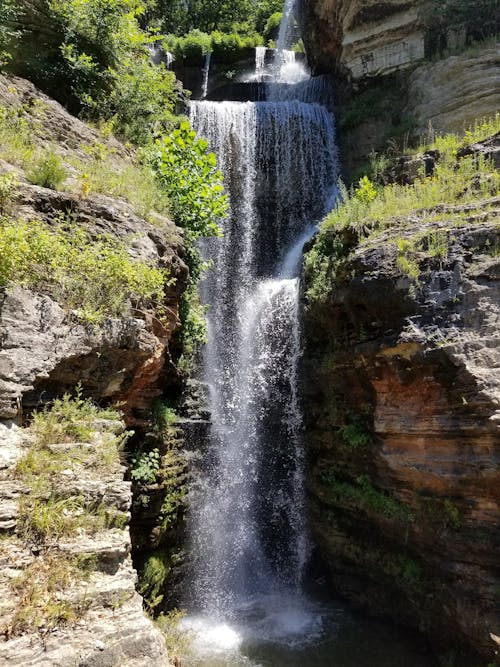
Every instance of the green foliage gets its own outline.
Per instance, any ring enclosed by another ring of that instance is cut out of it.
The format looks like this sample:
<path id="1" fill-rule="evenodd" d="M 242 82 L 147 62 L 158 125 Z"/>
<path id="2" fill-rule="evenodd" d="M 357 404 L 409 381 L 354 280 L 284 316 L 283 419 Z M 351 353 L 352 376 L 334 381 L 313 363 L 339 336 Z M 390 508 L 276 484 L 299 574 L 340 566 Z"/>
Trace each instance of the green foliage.
<path id="1" fill-rule="evenodd" d="M 413 281 L 418 283 L 420 272 L 418 261 L 415 258 L 415 246 L 413 242 L 407 239 L 396 239 L 397 252 L 396 263 L 397 266 L 402 273 L 406 275 Z"/>
<path id="2" fill-rule="evenodd" d="M 0 69 L 12 59 L 12 53 L 15 47 L 16 43 L 20 36 L 20 32 L 11 27 L 14 20 L 18 17 L 19 9 L 15 0 L 3 0 L 0 4 Z"/>
<path id="3" fill-rule="evenodd" d="M 180 338 L 182 345 L 182 355 L 178 362 L 179 368 L 188 374 L 192 371 L 200 348 L 207 342 L 207 332 L 205 315 L 208 307 L 201 305 L 198 291 L 196 283 L 192 281 L 182 296 L 179 311 L 182 324 L 182 328 L 180 334 Z"/>
<path id="4" fill-rule="evenodd" d="M 395 520 L 406 524 L 414 521 L 414 514 L 408 506 L 398 501 L 386 493 L 373 486 L 369 478 L 364 474 L 355 479 L 355 484 L 339 481 L 332 472 L 331 474 L 326 475 L 325 479 L 329 488 L 336 498 L 341 501 L 355 506 L 368 512 L 373 512 L 389 519 Z"/>
<path id="5" fill-rule="evenodd" d="M 61 553 L 44 553 L 23 569 L 21 574 L 10 581 L 10 587 L 15 595 L 16 607 L 10 630 L 15 635 L 36 631 L 42 631 L 46 632 L 54 628 L 70 624 L 77 621 L 82 616 L 86 609 L 86 605 L 62 597 L 68 590 L 86 578 L 86 572 L 79 567 L 78 560 Z"/>
<path id="6" fill-rule="evenodd" d="M 371 189 L 368 197 L 357 195 L 359 188 L 345 195 L 342 203 L 327 216 L 322 226 L 323 230 L 337 228 L 350 227 L 354 229 L 382 229 L 391 224 L 391 218 L 396 224 L 396 217 L 407 215 L 412 211 L 431 208 L 440 204 L 467 203 L 481 198 L 494 196 L 498 192 L 500 184 L 500 176 L 489 161 L 481 157 L 467 157 L 457 160 L 456 155 L 457 151 L 464 143 L 464 138 L 460 143 L 451 134 L 447 138 L 437 139 L 434 146 L 443 148 L 441 157 L 432 176 L 419 178 L 411 185 L 389 184 L 375 192 L 375 196 Z M 471 132 L 469 138 L 475 135 Z"/>
<path id="7" fill-rule="evenodd" d="M 161 614 L 155 621 L 165 638 L 168 655 L 175 661 L 179 662 L 189 654 L 191 643 L 193 638 L 189 631 L 181 627 L 181 621 L 186 616 L 185 612 L 175 609 L 165 614 Z"/>
<path id="8" fill-rule="evenodd" d="M 151 163 L 159 180 L 168 193 L 174 221 L 185 230 L 185 236 L 190 243 L 201 237 L 220 235 L 219 221 L 226 215 L 228 205 L 221 174 L 217 169 L 215 154 L 208 152 L 208 142 L 198 138 L 186 120 L 169 135 L 156 142 L 156 147 L 151 153 Z"/>
<path id="9" fill-rule="evenodd" d="M 283 13 L 279 11 L 272 14 L 268 19 L 264 28 L 263 32 L 263 36 L 267 43 L 270 40 L 277 40 L 281 21 L 282 21 Z"/>
<path id="10" fill-rule="evenodd" d="M 150 451 L 138 453 L 132 458 L 131 465 L 131 479 L 136 483 L 140 485 L 149 485 L 155 483 L 161 464 L 161 458 L 159 450 L 156 448 Z"/>
<path id="11" fill-rule="evenodd" d="M 141 30 L 139 23 L 144 14 L 145 6 L 141 0 L 46 0 L 46 12 L 50 20 L 54 41 L 49 44 L 26 35 L 30 48 L 25 48 L 11 65 L 14 71 L 28 77 L 43 89 L 75 112 L 80 112 L 93 119 L 103 119 L 110 122 L 115 133 L 138 145 L 150 143 L 153 132 L 168 130 L 175 125 L 174 111 L 177 95 L 176 77 L 163 66 L 155 66 L 151 61 L 148 46 L 157 36 Z"/>
<path id="12" fill-rule="evenodd" d="M 93 436 L 95 420 L 100 419 L 117 420 L 121 417 L 117 411 L 109 409 L 105 410 L 95 405 L 91 400 L 83 398 L 81 386 L 77 385 L 73 396 L 67 393 L 61 398 L 55 400 L 52 406 L 34 414 L 31 429 L 40 445 L 68 442 L 89 442 Z"/>
<path id="13" fill-rule="evenodd" d="M 155 430 L 159 434 L 174 430 L 173 428 L 178 418 L 174 409 L 164 403 L 157 398 L 153 403 L 151 411 L 151 415 Z"/>
<path id="14" fill-rule="evenodd" d="M 448 32 L 462 29 L 465 31 L 466 41 L 481 39 L 498 34 L 498 5 L 496 0 L 476 0 L 473 4 L 468 0 L 442 0 L 438 3 L 434 0 L 425 0 L 420 9 L 420 13 L 424 23 L 430 32 L 431 46 L 434 50 L 440 50 L 446 46 Z"/>
<path id="15" fill-rule="evenodd" d="M 171 568 L 167 554 L 163 553 L 155 552 L 146 559 L 139 571 L 139 581 L 138 592 L 143 596 L 147 610 L 151 612 L 163 601 L 166 585 Z"/>
<path id="16" fill-rule="evenodd" d="M 18 183 L 18 178 L 14 173 L 8 172 L 6 173 L 0 174 L 0 215 L 4 214 L 8 203 L 17 187 Z"/>
<path id="17" fill-rule="evenodd" d="M 67 308 L 74 310 L 85 321 L 97 323 L 107 316 L 112 317 L 122 316 L 130 312 L 130 307 L 141 308 L 162 303 L 164 287 L 169 281 L 165 270 L 152 267 L 143 262 L 131 260 L 125 248 L 116 240 L 104 235 L 91 237 L 86 230 L 67 223 L 52 227 L 36 221 L 27 222 L 21 221 L 16 222 L 3 219 L 0 223 L 0 286 L 12 282 L 33 287 L 48 293 Z"/>
<path id="18" fill-rule="evenodd" d="M 372 442 L 372 435 L 360 418 L 355 416 L 350 419 L 348 423 L 339 429 L 339 433 L 346 445 L 352 449 L 360 449 L 368 447 Z"/>
<path id="19" fill-rule="evenodd" d="M 359 201 L 364 204 L 369 204 L 377 197 L 377 192 L 373 184 L 367 176 L 363 176 L 359 181 L 357 188 L 354 191 L 354 197 Z"/>
<path id="20" fill-rule="evenodd" d="M 443 506 L 447 516 L 447 524 L 455 530 L 459 530 L 461 527 L 461 522 L 459 509 L 457 507 L 451 500 L 445 499 L 443 502 Z"/>
<path id="21" fill-rule="evenodd" d="M 326 301 L 330 294 L 333 283 L 341 270 L 342 263 L 347 258 L 349 250 L 342 237 L 331 230 L 325 230 L 316 236 L 315 242 L 311 249 L 306 253 L 304 260 L 304 270 L 308 288 L 306 295 L 309 303 Z"/>
<path id="22" fill-rule="evenodd" d="M 30 182 L 41 187 L 58 190 L 67 177 L 67 171 L 63 166 L 60 158 L 54 151 L 50 151 L 45 154 L 43 154 L 33 168 L 28 174 L 28 178 Z"/>
<path id="23" fill-rule="evenodd" d="M 161 215 L 168 214 L 169 204 L 167 195 L 150 167 L 141 161 L 141 155 L 126 157 L 117 154 L 116 147 L 107 140 L 112 128 L 112 124 L 101 124 L 102 141 L 97 139 L 91 143 L 81 145 L 81 155 L 69 154 L 64 160 L 70 169 L 78 174 L 76 178 L 58 185 L 75 193 L 83 199 L 94 193 L 102 193 L 115 198 L 121 198 L 129 201 L 138 215 L 152 222 L 156 222 L 158 218 L 157 213 Z M 9 162 L 29 171 L 33 164 L 46 159 L 48 152 L 37 150 L 34 139 L 38 137 L 41 144 L 43 140 L 43 126 L 46 120 L 46 109 L 40 104 L 34 102 L 12 108 L 0 107 L 0 150 L 4 159 Z"/>
<path id="24" fill-rule="evenodd" d="M 184 35 L 196 29 L 203 32 L 208 33 L 219 30 L 225 33 L 231 33 L 236 32 L 247 35 L 256 32 L 262 34 L 268 18 L 272 14 L 281 10 L 283 6 L 282 0 L 219 0 L 215 3 L 211 0 L 157 0 L 155 8 L 149 12 L 150 17 L 157 17 L 161 31 L 180 35 Z"/>
<path id="25" fill-rule="evenodd" d="M 196 29 L 183 36 L 168 35 L 164 41 L 164 45 L 167 50 L 173 53 L 177 61 L 181 60 L 200 61 L 207 53 L 212 53 L 217 62 L 221 64 L 231 64 L 244 57 L 244 50 L 263 44 L 263 38 L 255 32 L 244 36 L 237 33 L 224 33 L 220 31 L 215 31 L 209 34 Z"/>

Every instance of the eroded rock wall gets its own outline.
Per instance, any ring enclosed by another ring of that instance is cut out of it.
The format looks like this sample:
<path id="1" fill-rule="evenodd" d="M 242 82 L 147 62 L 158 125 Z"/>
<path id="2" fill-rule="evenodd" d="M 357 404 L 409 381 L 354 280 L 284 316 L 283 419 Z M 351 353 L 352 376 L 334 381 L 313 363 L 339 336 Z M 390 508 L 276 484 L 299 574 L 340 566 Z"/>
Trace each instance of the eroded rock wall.
<path id="1" fill-rule="evenodd" d="M 166 667 L 168 662 L 163 636 L 143 613 L 142 599 L 136 591 L 137 575 L 132 562 L 129 524 L 133 497 L 128 470 L 117 451 L 101 450 L 103 425 L 98 423 L 88 443 L 51 441 L 40 448 L 30 431 L 20 426 L 29 422 L 30 415 L 80 385 L 83 395 L 100 404 L 118 404 L 127 426 L 135 429 L 138 440 L 148 426 L 153 398 L 162 395 L 165 385 L 178 383 L 173 335 L 180 326 L 179 305 L 188 278 L 181 231 L 165 216 L 151 211 L 146 221 L 139 208 L 118 197 L 85 190 L 84 166 L 93 154 L 99 168 L 119 172 L 138 165 L 133 151 L 78 120 L 24 79 L 0 75 L 0 106 L 29 128 L 33 162 L 51 150 L 66 169 L 65 192 L 30 184 L 29 166 L 7 153 L 0 154 L 0 176 L 15 174 L 14 187 L 2 201 L 2 215 L 7 214 L 11 220 L 38 221 L 55 229 L 68 224 L 85 229 L 89 239 L 105 236 L 113 238 L 132 258 L 165 270 L 170 279 L 165 288 L 162 303 L 142 309 L 125 307 L 122 315 L 89 322 L 57 299 L 57 292 L 44 290 L 43 284 L 31 286 L 10 283 L 2 286 L 0 299 L 0 525 L 2 573 L 0 580 L 0 664 L 21 665 L 147 666 Z M 54 518 L 54 505 L 67 503 L 69 516 L 89 516 L 96 526 L 90 532 L 79 528 L 70 535 L 39 540 L 23 528 L 37 508 Z M 22 472 L 38 461 L 48 461 L 39 482 L 52 486 L 41 495 L 37 479 L 27 482 Z M 45 624 L 43 613 L 56 618 L 60 606 L 62 622 Z M 55 582 L 52 578 L 59 569 L 67 581 Z M 85 577 L 80 571 L 82 562 L 92 565 Z M 54 474 L 54 460 L 63 462 Z M 27 511 L 25 503 L 39 503 Z"/>
<path id="2" fill-rule="evenodd" d="M 119 461 L 117 452 L 107 452 L 111 459 L 105 466 L 94 459 L 102 454 L 104 436 L 123 432 L 123 423 L 102 421 L 96 428 L 91 442 L 47 445 L 51 451 L 63 457 L 67 466 L 56 481 L 61 498 L 84 498 L 88 506 L 98 506 L 102 512 L 121 517 L 120 525 L 104 527 L 92 533 L 65 537 L 42 543 L 22 529 L 23 515 L 22 502 L 35 492 L 33 485 L 20 480 L 17 465 L 37 444 L 32 433 L 9 422 L 0 422 L 0 527 L 2 531 L 0 589 L 0 663 L 13 666 L 62 667 L 77 665 L 88 667 L 121 666 L 128 667 L 167 667 L 169 663 L 163 635 L 143 613 L 142 600 L 135 590 L 137 575 L 132 565 L 130 536 L 128 526 L 132 498 L 130 482 L 124 481 L 125 468 Z"/>
<path id="3" fill-rule="evenodd" d="M 424 58 L 424 33 L 418 17 L 418 11 L 421 3 L 414 0 L 371 0 L 363 2 L 356 0 L 313 0 L 303 4 L 305 31 L 305 43 L 313 65 L 321 71 L 337 71 L 354 80 L 369 76 L 383 75 L 408 66 Z"/>
<path id="4" fill-rule="evenodd" d="M 448 223 L 407 224 L 397 237 L 392 229 L 360 244 L 344 262 L 328 300 L 310 302 L 304 311 L 305 351 L 304 369 L 307 434 L 311 457 L 308 479 L 312 532 L 336 590 L 362 606 L 418 628 L 442 643 L 471 645 L 486 659 L 493 660 L 498 647 L 490 635 L 500 635 L 499 597 L 500 565 L 498 558 L 500 543 L 500 282 L 498 199 L 471 208 L 442 207 Z M 438 256 L 429 251 L 420 253 L 418 283 L 398 268 L 397 243 L 441 232 L 445 250 Z"/>

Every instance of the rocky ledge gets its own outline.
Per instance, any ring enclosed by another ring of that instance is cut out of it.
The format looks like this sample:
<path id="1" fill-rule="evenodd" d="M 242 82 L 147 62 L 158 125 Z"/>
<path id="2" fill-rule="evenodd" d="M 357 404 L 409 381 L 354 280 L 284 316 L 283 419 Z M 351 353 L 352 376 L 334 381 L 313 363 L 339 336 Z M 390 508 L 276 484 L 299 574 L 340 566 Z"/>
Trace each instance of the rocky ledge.
<path id="1" fill-rule="evenodd" d="M 341 263 L 329 298 L 305 303 L 303 324 L 306 342 L 303 373 L 310 459 L 308 486 L 312 532 L 336 590 L 362 607 L 420 629 L 442 644 L 470 646 L 486 660 L 495 660 L 500 632 L 499 598 L 500 498 L 500 241 L 499 224 L 500 200 L 495 198 L 468 206 L 445 206 L 401 222 L 401 228 L 383 231 L 359 243 Z"/>
<path id="2" fill-rule="evenodd" d="M 0 427 L 0 524 L 1 536 L 0 617 L 1 621 L 0 662 L 11 666 L 64 667 L 71 664 L 83 667 L 100 667 L 120 665 L 131 667 L 168 666 L 164 637 L 143 614 L 141 597 L 135 591 L 136 574 L 132 566 L 129 527 L 132 485 L 124 480 L 124 468 L 119 459 L 118 448 L 124 425 L 117 421 L 97 420 L 89 442 L 40 443 L 31 431 L 4 422 Z M 50 462 L 42 473 L 37 467 L 47 451 L 51 453 Z M 41 495 L 44 511 L 40 514 L 37 502 L 42 478 L 47 484 Z"/>

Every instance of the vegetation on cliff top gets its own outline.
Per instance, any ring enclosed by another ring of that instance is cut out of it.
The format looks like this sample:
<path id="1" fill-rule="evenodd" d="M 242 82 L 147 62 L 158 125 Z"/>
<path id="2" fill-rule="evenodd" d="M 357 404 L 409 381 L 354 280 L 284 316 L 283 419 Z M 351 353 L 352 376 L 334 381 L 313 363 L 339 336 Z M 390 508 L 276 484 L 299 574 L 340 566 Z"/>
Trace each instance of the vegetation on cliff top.
<path id="1" fill-rule="evenodd" d="M 397 262 L 401 271 L 418 281 L 418 266 L 410 257 L 411 244 L 398 237 L 398 233 L 409 219 L 430 222 L 444 214 L 440 210 L 441 205 L 470 204 L 497 196 L 500 190 L 500 175 L 490 160 L 479 154 L 457 157 L 460 149 L 489 137 L 500 131 L 500 114 L 493 118 L 480 121 L 462 136 L 450 134 L 436 138 L 432 144 L 420 149 L 435 151 L 438 159 L 431 175 L 425 176 L 423 164 L 419 174 L 411 184 L 381 183 L 373 182 L 366 176 L 362 177 L 356 186 L 348 190 L 341 184 L 341 202 L 323 220 L 314 244 L 305 257 L 305 269 L 308 280 L 307 296 L 310 301 L 321 300 L 328 296 L 342 261 L 346 259 L 357 239 L 367 238 L 374 239 L 377 234 L 387 229 L 394 230 L 394 242 L 397 246 Z M 442 254 L 442 238 L 420 238 L 429 253 Z M 375 165 L 371 173 L 381 173 L 380 167 Z M 386 167 L 390 166 L 390 160 L 383 160 Z"/>
<path id="2" fill-rule="evenodd" d="M 101 322 L 105 316 L 116 317 L 127 315 L 131 309 L 154 307 L 160 312 L 165 287 L 170 283 L 167 271 L 130 258 L 124 245 L 109 236 L 101 235 L 92 237 L 82 228 L 63 220 L 55 228 L 37 221 L 11 220 L 3 217 L 0 221 L 0 285 L 4 286 L 11 282 L 34 288 L 48 294 L 87 322 Z"/>

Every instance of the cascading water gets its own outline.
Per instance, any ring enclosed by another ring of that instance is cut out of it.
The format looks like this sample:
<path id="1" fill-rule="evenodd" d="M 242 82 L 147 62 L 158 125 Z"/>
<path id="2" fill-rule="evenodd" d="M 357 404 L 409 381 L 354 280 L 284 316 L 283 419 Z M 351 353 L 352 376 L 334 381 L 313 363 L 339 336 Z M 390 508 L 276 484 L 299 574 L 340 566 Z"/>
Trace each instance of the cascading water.
<path id="1" fill-rule="evenodd" d="M 201 465 L 189 491 L 191 576 L 186 604 L 189 614 L 183 626 L 194 633 L 194 665 L 217 665 L 262 664 L 258 646 L 282 647 L 268 665 L 310 664 L 297 657 L 297 648 L 322 636 L 327 616 L 332 637 L 339 607 L 325 609 L 302 594 L 302 579 L 309 552 L 304 506 L 302 422 L 297 375 L 301 349 L 299 319 L 299 273 L 302 248 L 335 195 L 338 167 L 333 118 L 323 105 L 305 102 L 304 85 L 295 86 L 300 100 L 291 99 L 265 102 L 191 102 L 190 120 L 199 135 L 207 138 L 218 159 L 230 200 L 230 212 L 223 224 L 224 237 L 207 240 L 202 252 L 214 263 L 202 286 L 202 300 L 211 305 L 208 314 L 208 342 L 204 349 L 203 378 L 209 389 L 211 429 Z M 257 68 L 264 66 L 264 52 L 257 53 Z"/>
<path id="2" fill-rule="evenodd" d="M 190 518 L 193 579 L 189 601 L 194 627 L 205 629 L 205 644 L 215 639 L 222 646 L 231 641 L 242 620 L 250 617 L 264 635 L 277 641 L 303 635 L 314 627 L 318 617 L 305 612 L 300 586 L 308 554 L 308 542 L 304 516 L 302 425 L 297 377 L 300 343 L 298 308 L 298 273 L 302 246 L 312 231 L 311 224 L 322 216 L 339 174 L 332 117 L 323 106 L 293 100 L 270 102 L 193 102 L 190 106 L 190 119 L 198 134 L 207 138 L 219 161 L 230 200 L 230 213 L 224 224 L 224 238 L 208 240 L 203 252 L 214 264 L 202 288 L 202 299 L 210 305 L 208 317 L 208 342 L 204 351 L 203 376 L 208 386 L 212 426 L 202 468 L 190 491 Z M 285 68 L 295 63 L 294 53 L 284 49 L 281 56 Z M 256 69 L 263 68 L 265 51 L 256 53 Z"/>
<path id="3" fill-rule="evenodd" d="M 298 325 L 298 258 L 305 228 L 320 215 L 338 174 L 332 118 L 323 107 L 296 102 L 267 103 L 197 102 L 191 104 L 191 121 L 199 134 L 206 137 L 217 154 L 230 196 L 231 212 L 225 224 L 223 239 L 211 240 L 206 250 L 215 265 L 204 286 L 203 297 L 211 305 L 204 365 L 205 378 L 210 387 L 212 427 L 208 469 L 192 493 L 195 576 L 194 600 L 212 613 L 230 614 L 254 595 L 298 589 L 308 551 L 303 516 L 301 425 L 296 376 L 300 344 Z"/>

